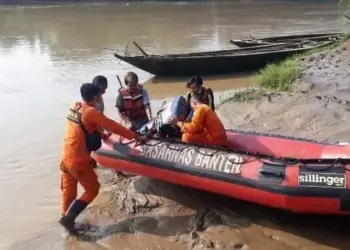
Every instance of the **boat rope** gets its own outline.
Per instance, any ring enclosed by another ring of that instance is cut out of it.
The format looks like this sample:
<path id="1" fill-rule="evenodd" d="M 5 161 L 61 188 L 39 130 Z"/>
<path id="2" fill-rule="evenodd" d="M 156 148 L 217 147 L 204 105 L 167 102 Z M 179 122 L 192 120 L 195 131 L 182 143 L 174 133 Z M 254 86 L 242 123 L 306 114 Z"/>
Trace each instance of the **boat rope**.
<path id="1" fill-rule="evenodd" d="M 258 160 L 263 163 L 270 164 L 278 166 L 285 165 L 293 165 L 302 164 L 305 168 L 316 171 L 326 171 L 339 166 L 339 164 L 350 164 L 350 158 L 335 158 L 311 159 L 306 159 L 287 157 L 277 157 L 261 153 L 255 152 L 244 151 L 233 149 L 229 149 L 225 147 L 209 146 L 205 146 L 206 149 L 214 150 L 214 152 L 208 153 L 201 151 L 201 146 L 203 149 L 204 145 L 189 143 L 184 144 L 180 142 L 173 139 L 161 139 L 156 137 L 152 137 L 148 139 L 152 139 L 158 141 L 154 143 L 146 142 L 142 144 L 138 144 L 134 146 L 146 145 L 150 147 L 154 147 L 158 145 L 163 143 L 168 149 L 178 151 L 182 151 L 191 147 L 198 153 L 202 155 L 211 157 L 217 154 L 220 154 L 233 164 L 243 164 Z M 228 155 L 232 153 L 247 156 L 247 158 L 239 162 L 229 159 Z M 126 143 L 122 142 L 123 138 L 119 137 L 119 144 L 126 145 L 136 142 L 133 140 Z M 174 144 L 180 145 L 184 147 L 179 148 L 174 146 Z M 346 170 L 350 170 L 350 167 L 343 166 Z M 325 165 L 325 168 L 320 168 L 320 165 Z"/>
<path id="2" fill-rule="evenodd" d="M 146 136 L 148 140 L 152 140 L 157 141 L 152 143 L 148 142 L 140 143 L 136 143 L 134 139 L 128 142 L 123 142 L 124 138 L 119 136 L 119 143 L 122 145 L 128 145 L 135 143 L 135 146 L 140 146 L 145 145 L 151 147 L 157 146 L 163 143 L 168 149 L 176 151 L 182 151 L 186 149 L 191 148 L 201 155 L 212 157 L 218 154 L 220 154 L 233 164 L 243 164 L 258 160 L 261 162 L 278 166 L 285 165 L 293 165 L 302 164 L 306 168 L 316 171 L 326 171 L 335 167 L 339 167 L 340 164 L 347 170 L 350 170 L 350 166 L 343 166 L 344 165 L 350 164 L 350 158 L 310 158 L 282 157 L 278 157 L 262 153 L 245 151 L 221 146 L 216 146 L 204 145 L 193 143 L 186 143 L 179 141 L 174 138 L 162 138 L 154 136 Z M 302 140 L 307 142 L 320 143 L 319 141 L 293 137 L 250 132 L 245 132 L 243 133 L 257 135 L 255 134 L 274 136 L 284 138 Z M 160 126 L 164 124 L 158 124 L 162 121 L 161 114 L 164 110 L 165 101 L 163 104 L 161 109 L 157 112 L 156 119 L 151 128 L 150 131 L 154 130 L 156 126 Z M 246 156 L 248 157 L 241 162 L 236 162 L 228 158 L 228 154 L 237 154 Z M 213 152 L 207 153 L 200 149 L 204 147 L 208 150 L 213 150 Z M 238 130 L 231 129 L 226 131 L 238 132 Z M 325 168 L 320 168 L 320 165 L 325 165 Z"/>

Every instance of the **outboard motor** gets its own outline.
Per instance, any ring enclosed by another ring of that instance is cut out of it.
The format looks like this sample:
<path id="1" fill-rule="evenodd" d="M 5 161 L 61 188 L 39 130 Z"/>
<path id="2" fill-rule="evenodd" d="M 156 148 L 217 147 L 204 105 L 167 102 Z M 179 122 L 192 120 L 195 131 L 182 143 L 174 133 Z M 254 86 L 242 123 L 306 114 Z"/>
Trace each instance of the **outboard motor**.
<path id="1" fill-rule="evenodd" d="M 155 120 L 148 123 L 141 128 L 138 132 L 143 135 L 150 136 L 157 134 L 162 138 L 181 138 L 181 132 L 179 128 L 170 124 L 170 117 L 175 116 L 181 121 L 185 121 L 186 117 L 187 117 L 189 112 L 186 100 L 183 96 L 176 96 L 175 98 L 168 102 L 164 104 L 162 110 L 158 111 L 157 116 Z"/>

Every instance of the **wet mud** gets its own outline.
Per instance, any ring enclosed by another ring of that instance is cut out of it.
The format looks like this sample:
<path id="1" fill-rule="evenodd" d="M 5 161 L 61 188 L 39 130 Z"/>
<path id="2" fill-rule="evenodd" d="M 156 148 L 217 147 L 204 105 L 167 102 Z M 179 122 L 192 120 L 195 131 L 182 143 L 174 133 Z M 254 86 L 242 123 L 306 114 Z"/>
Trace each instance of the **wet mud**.
<path id="1" fill-rule="evenodd" d="M 34 240 L 16 246 L 12 249 L 46 249 L 55 241 L 55 249 L 171 249 L 180 250 L 219 249 L 223 250 L 236 249 L 246 250 L 251 249 L 297 249 L 310 250 L 347 249 L 349 242 L 348 236 L 350 231 L 347 225 L 350 220 L 346 217 L 296 215 L 283 211 L 272 209 L 241 201 L 152 179 L 141 177 L 124 175 L 116 172 L 99 169 L 98 173 L 103 186 L 100 195 L 79 219 L 78 223 L 82 223 L 86 227 L 84 234 L 78 237 L 63 238 L 61 228 L 57 227 Z"/>
<path id="2" fill-rule="evenodd" d="M 92 243 L 112 248 L 122 243 L 121 239 L 128 241 L 128 246 L 123 245 L 123 249 L 247 249 L 346 249 L 350 241 L 347 236 L 350 231 L 347 227 L 346 221 L 350 221 L 348 217 L 297 215 L 284 211 L 272 209 L 233 199 L 160 181 L 142 177 L 132 176 L 127 176 L 108 171 L 110 180 L 104 183 L 105 188 L 101 195 L 87 211 L 84 216 L 86 222 L 94 225 L 92 229 L 81 236 L 77 242 Z M 101 178 L 106 174 L 106 170 L 99 170 Z"/>
<path id="3" fill-rule="evenodd" d="M 349 95 L 350 91 L 350 73 L 349 69 L 350 63 L 349 41 L 343 45 L 330 51 L 322 52 L 300 59 L 301 78 L 294 84 L 292 91 L 285 93 L 275 93 L 268 96 L 260 96 L 254 101 L 224 105 L 220 110 L 222 118 L 227 126 L 241 129 L 254 130 L 291 135 L 300 136 L 312 139 L 325 140 L 338 140 L 343 141 L 350 140 L 349 126 L 350 124 L 350 99 Z"/>

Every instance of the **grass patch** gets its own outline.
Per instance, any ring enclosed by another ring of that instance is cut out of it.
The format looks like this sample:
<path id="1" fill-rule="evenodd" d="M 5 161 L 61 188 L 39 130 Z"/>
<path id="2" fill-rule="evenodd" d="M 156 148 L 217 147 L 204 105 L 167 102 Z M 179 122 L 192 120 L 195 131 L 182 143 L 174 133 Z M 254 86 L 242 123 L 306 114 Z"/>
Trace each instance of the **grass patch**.
<path id="1" fill-rule="evenodd" d="M 229 97 L 222 99 L 217 106 L 217 108 L 225 104 L 235 102 L 243 102 L 251 100 L 254 100 L 259 96 L 265 92 L 263 89 L 255 88 L 249 88 L 244 90 L 231 93 Z"/>
<path id="2" fill-rule="evenodd" d="M 299 61 L 300 58 L 312 55 L 313 54 L 318 53 L 336 48 L 346 40 L 350 38 L 350 34 L 347 34 L 344 38 L 330 45 L 324 46 L 309 50 L 303 53 L 295 55 L 281 62 L 277 63 L 273 63 L 266 66 L 266 67 L 259 71 L 258 76 L 258 84 L 263 88 L 270 89 L 278 91 L 288 91 L 292 85 L 295 80 L 300 76 Z"/>
<path id="3" fill-rule="evenodd" d="M 299 63 L 299 59 L 303 57 L 308 56 L 312 54 L 317 53 L 337 47 L 343 40 L 342 41 L 335 43 L 331 45 L 313 49 L 297 55 L 295 55 L 281 62 L 277 63 L 273 63 L 268 65 L 264 68 L 259 71 L 257 76 L 258 80 L 258 88 L 252 88 L 232 93 L 229 97 L 225 98 L 219 102 L 218 107 L 228 103 L 237 102 L 243 102 L 252 100 L 256 99 L 261 96 L 268 91 L 289 91 L 294 81 L 298 78 L 300 74 Z"/>
<path id="4" fill-rule="evenodd" d="M 350 33 L 346 34 L 346 35 L 344 39 L 345 40 L 350 40 Z"/>
<path id="5" fill-rule="evenodd" d="M 283 61 L 276 63 L 269 64 L 264 68 L 259 71 L 257 75 L 258 81 L 258 87 L 232 93 L 230 96 L 224 99 L 219 102 L 218 107 L 228 103 L 235 102 L 241 102 L 253 100 L 264 95 L 265 92 L 272 91 L 272 92 L 279 91 L 287 91 L 291 88 L 293 83 L 300 75 L 299 60 L 303 57 L 309 56 L 316 53 L 321 53 L 319 52 L 330 50 L 339 46 L 345 41 L 350 39 L 350 33 L 347 33 L 344 38 L 328 46 L 324 46 L 309 50 L 303 53 L 295 55 Z"/>
<path id="6" fill-rule="evenodd" d="M 261 70 L 259 74 L 259 85 L 263 88 L 269 89 L 273 89 L 279 91 L 288 91 L 292 83 L 296 80 L 300 73 L 298 65 L 298 61 L 294 58 L 290 58 L 282 62 L 270 64 Z"/>

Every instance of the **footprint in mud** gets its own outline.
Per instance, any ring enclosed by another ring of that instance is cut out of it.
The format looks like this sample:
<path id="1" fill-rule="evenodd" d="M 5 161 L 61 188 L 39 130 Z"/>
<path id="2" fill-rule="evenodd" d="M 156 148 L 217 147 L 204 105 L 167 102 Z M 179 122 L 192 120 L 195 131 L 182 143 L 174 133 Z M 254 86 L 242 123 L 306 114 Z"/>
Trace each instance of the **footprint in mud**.
<path id="1" fill-rule="evenodd" d="M 239 229 L 248 227 L 251 225 L 250 221 L 244 218 L 237 215 L 230 211 L 220 211 L 220 209 L 199 209 L 196 213 L 193 218 L 192 225 L 192 231 L 203 231 L 211 227 L 216 226 L 222 225 L 230 227 Z"/>
<path id="2" fill-rule="evenodd" d="M 171 237 L 176 244 L 188 244 L 188 249 L 225 249 L 218 244 L 205 236 L 220 229 L 220 225 L 228 228 L 226 230 L 246 228 L 251 226 L 251 221 L 241 211 L 247 211 L 241 203 L 237 204 L 230 199 L 202 191 L 191 189 L 168 183 L 147 178 L 137 178 L 128 179 L 122 178 L 113 182 L 117 184 L 113 191 L 111 188 L 107 206 L 100 205 L 96 207 L 97 211 L 92 207 L 87 216 L 88 222 L 96 225 L 86 225 L 79 238 L 80 241 L 95 243 L 110 241 L 109 237 L 116 237 L 116 242 L 120 233 L 129 234 L 141 233 L 155 235 L 163 237 Z M 102 206 L 104 210 L 109 211 L 113 216 L 104 215 L 98 212 Z M 227 249 L 242 249 L 233 247 Z"/>
<path id="3" fill-rule="evenodd" d="M 99 227 L 96 225 L 91 224 L 87 223 L 79 223 L 77 222 L 75 226 L 75 229 L 80 233 L 78 234 L 83 234 L 89 232 L 97 232 L 99 231 Z"/>
<path id="4" fill-rule="evenodd" d="M 246 227 L 250 225 L 248 221 L 237 216 L 217 210 L 211 209 L 199 209 L 194 215 L 178 216 L 140 216 L 127 218 L 121 221 L 109 225 L 99 226 L 87 224 L 79 224 L 83 228 L 80 232 L 79 240 L 90 242 L 95 242 L 113 235 L 121 233 L 127 233 L 134 234 L 139 232 L 167 237 L 178 235 L 183 235 L 185 234 L 190 235 L 190 239 L 195 238 L 195 235 L 212 227 L 223 225 L 233 228 L 239 228 Z M 197 244 L 200 240 L 196 240 Z M 200 238 L 202 243 L 202 238 Z"/>
<path id="5" fill-rule="evenodd" d="M 189 233 L 190 222 L 190 216 L 139 216 L 135 217 L 127 218 L 121 221 L 112 224 L 100 226 L 89 225 L 85 225 L 86 229 L 84 233 L 78 237 L 79 239 L 84 241 L 93 242 L 116 234 L 123 233 L 135 234 L 140 232 L 144 233 L 151 234 L 168 237 L 177 234 Z"/>

